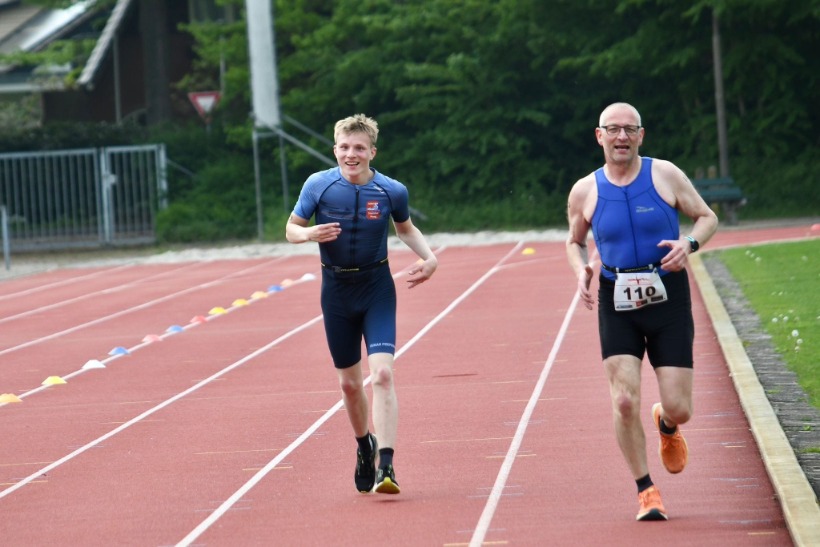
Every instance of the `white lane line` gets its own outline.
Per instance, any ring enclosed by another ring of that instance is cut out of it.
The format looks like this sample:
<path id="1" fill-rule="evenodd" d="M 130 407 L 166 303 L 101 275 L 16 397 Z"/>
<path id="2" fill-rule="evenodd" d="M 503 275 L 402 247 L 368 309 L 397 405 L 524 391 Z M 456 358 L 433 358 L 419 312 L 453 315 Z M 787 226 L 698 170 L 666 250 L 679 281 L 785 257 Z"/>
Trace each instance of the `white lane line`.
<path id="1" fill-rule="evenodd" d="M 343 406 L 343 400 L 340 400 L 294 441 L 260 470 L 187 535 L 175 545 L 180 546 L 188 546 L 206 531 L 241 499 L 248 492 L 295 450 L 305 442 L 311 435 Z M 459 304 L 499 270 L 505 261 L 522 246 L 522 241 L 515 246 L 470 287 L 441 312 L 404 345 L 397 351 L 395 357 L 399 357 L 410 348 Z M 366 386 L 371 380 L 371 375 L 364 380 Z"/>
<path id="2" fill-rule="evenodd" d="M 243 305 L 234 305 L 229 308 L 226 308 L 224 313 L 203 317 L 203 321 L 190 322 L 178 331 L 165 332 L 157 337 L 157 342 L 173 336 L 202 324 L 236 311 L 241 308 L 251 305 L 260 299 L 252 299 Z M 100 361 L 101 364 L 105 365 L 126 355 L 130 355 L 139 350 L 155 343 L 154 341 L 144 341 L 136 345 L 126 349 L 127 353 L 123 354 L 120 353 L 112 355 Z M 38 387 L 18 395 L 20 400 L 51 388 L 52 386 L 44 384 Z M 94 369 L 81 368 L 61 377 L 66 381 Z M 293 282 L 288 288 L 309 281 L 304 277 Z M 0 403 L 0 409 L 9 403 Z"/>
<path id="3" fill-rule="evenodd" d="M 229 279 L 235 275 L 243 275 L 255 269 L 264 267 L 283 259 L 279 258 L 273 260 L 234 272 L 203 285 L 197 287 L 203 287 L 212 284 L 218 283 L 225 279 Z M 22 399 L 48 389 L 52 386 L 45 384 L 25 392 L 17 396 Z M 64 381 L 89 371 L 90 370 L 84 367 L 81 368 L 61 377 Z M 127 350 L 127 356 L 140 349 L 153 343 L 144 341 Z M 99 362 L 104 365 L 116 359 L 122 358 L 123 354 L 115 354 Z M 181 331 L 187 330 L 201 324 L 198 322 L 191 322 L 184 327 L 180 327 Z M 158 340 L 162 340 L 177 333 L 178 332 L 168 332 L 158 337 Z M 292 286 L 306 281 L 305 275 L 301 278 L 291 284 Z M 220 315 L 210 315 L 205 318 L 205 322 L 210 321 Z M 232 306 L 225 311 L 228 313 L 235 310 L 238 306 Z M 1 402 L 0 407 L 1 408 L 11 403 L 5 402 Z M 178 272 L 186 267 L 174 269 L 173 272 Z M 251 299 L 247 304 L 251 304 L 257 300 Z"/>
<path id="4" fill-rule="evenodd" d="M 133 267 L 133 264 L 121 265 L 123 266 L 114 267 L 76 277 L 72 277 L 59 281 L 7 294 L 0 296 L 0 301 L 16 298 L 39 292 L 50 290 L 54 288 L 75 283 L 85 279 L 89 279 L 121 270 Z"/>
<path id="5" fill-rule="evenodd" d="M 185 396 L 195 391 L 270 349 L 299 332 L 308 328 L 323 318 L 321 314 L 286 333 L 269 343 L 188 389 L 146 411 L 102 436 L 35 472 L 6 489 L 0 492 L 1 499 L 63 464 L 146 418 Z M 285 259 L 281 257 L 249 268 L 241 270 L 200 286 L 201 287 L 213 284 L 217 284 L 220 280 L 246 273 L 260 267 L 264 267 Z M 305 279 L 304 277 L 293 284 L 299 283 Z M 31 392 L 40 391 L 42 387 Z M 189 327 L 196 325 L 192 322 Z"/>
<path id="6" fill-rule="evenodd" d="M 159 279 L 172 275 L 177 274 L 182 271 L 195 266 L 195 264 L 174 268 L 173 270 L 163 272 L 144 278 L 132 281 L 131 282 L 85 294 L 24 311 L 17 314 L 0 318 L 0 324 L 17 319 L 76 303 L 89 298 L 107 295 L 122 291 L 128 288 L 136 286 L 142 283 Z"/>
<path id="7" fill-rule="evenodd" d="M 532 415 L 557 355 L 580 297 L 577 291 L 568 309 L 560 329 L 538 381 L 518 424 L 517 429 L 506 455 L 470 542 L 470 547 L 481 547 L 499 502 L 524 437 Z"/>
<path id="8" fill-rule="evenodd" d="M 185 294 L 221 284 L 226 280 L 239 275 L 261 268 L 266 267 L 280 260 L 278 259 L 263 263 L 229 274 L 208 282 L 173 293 L 167 295 L 115 313 L 92 320 L 61 331 L 1 350 L 0 351 L 0 356 L 56 338 L 82 329 L 91 326 L 137 311 L 148 308 L 155 305 L 178 297 Z"/>
<path id="9" fill-rule="evenodd" d="M 469 547 L 481 547 L 498 505 L 503 491 L 519 450 L 534 410 L 539 400 L 548 376 L 555 361 L 580 298 L 580 292 L 576 290 L 574 295 L 541 373 L 519 422 L 517 429 L 501 467 L 484 509 L 477 524 L 470 542 Z M 597 259 L 597 251 L 593 251 L 589 263 L 594 269 Z"/>
<path id="10" fill-rule="evenodd" d="M 38 470 L 11 486 L 0 492 L 0 500 L 29 483 L 41 477 L 54 469 L 87 451 L 99 445 L 108 439 L 127 429 L 184 397 L 226 374 L 250 360 L 262 354 L 290 337 L 320 321 L 323 316 L 319 315 L 286 333 L 271 342 L 196 384 L 135 417 L 114 429 L 50 464 Z"/>

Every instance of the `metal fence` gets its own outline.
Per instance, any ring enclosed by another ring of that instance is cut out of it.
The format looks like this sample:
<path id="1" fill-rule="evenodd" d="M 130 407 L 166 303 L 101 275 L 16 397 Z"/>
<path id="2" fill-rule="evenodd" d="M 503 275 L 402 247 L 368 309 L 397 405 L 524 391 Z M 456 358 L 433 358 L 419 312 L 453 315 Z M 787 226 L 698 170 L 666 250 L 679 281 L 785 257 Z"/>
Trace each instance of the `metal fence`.
<path id="1" fill-rule="evenodd" d="M 0 206 L 4 207 L 9 250 L 59 249 L 149 243 L 155 240 L 155 213 L 166 206 L 167 184 L 166 172 L 167 162 L 164 144 L 105 148 L 0 154 Z"/>

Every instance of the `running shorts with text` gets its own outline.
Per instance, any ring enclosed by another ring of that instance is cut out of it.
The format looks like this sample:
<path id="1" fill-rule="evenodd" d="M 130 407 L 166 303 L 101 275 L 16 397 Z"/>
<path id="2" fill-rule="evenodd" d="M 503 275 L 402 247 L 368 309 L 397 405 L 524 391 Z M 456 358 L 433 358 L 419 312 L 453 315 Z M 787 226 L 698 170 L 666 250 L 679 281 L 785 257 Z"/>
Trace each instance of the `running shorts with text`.
<path id="1" fill-rule="evenodd" d="M 328 345 L 335 368 L 347 368 L 361 361 L 361 345 L 364 338 L 368 355 L 375 353 L 384 353 L 395 354 L 397 301 L 395 285 L 389 266 L 385 265 L 372 270 L 351 274 L 338 274 L 326 269 L 322 273 L 321 303 Z"/>

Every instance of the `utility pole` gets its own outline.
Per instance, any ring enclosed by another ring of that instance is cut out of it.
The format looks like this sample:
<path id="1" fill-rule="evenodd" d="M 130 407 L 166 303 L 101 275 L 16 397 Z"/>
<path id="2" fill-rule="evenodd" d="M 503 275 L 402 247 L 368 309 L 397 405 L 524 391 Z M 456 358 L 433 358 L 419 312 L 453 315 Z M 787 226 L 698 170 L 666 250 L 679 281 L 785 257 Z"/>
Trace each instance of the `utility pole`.
<path id="1" fill-rule="evenodd" d="M 273 9 L 271 0 L 246 0 L 246 11 L 250 66 L 253 115 L 253 144 L 256 194 L 258 239 L 262 240 L 264 236 L 263 216 L 264 210 L 262 201 L 261 170 L 259 164 L 259 139 L 261 134 L 281 131 L 278 78 L 275 53 L 273 19 Z M 285 210 L 289 200 L 285 165 L 282 169 L 283 177 L 282 181 L 283 201 Z M 284 162 L 284 152 L 281 158 Z M 280 140 L 280 150 L 282 145 Z"/>
<path id="2" fill-rule="evenodd" d="M 330 166 L 338 165 L 332 160 L 283 130 L 279 101 L 279 87 L 275 51 L 273 8 L 271 0 L 246 0 L 246 9 L 254 124 L 253 133 L 258 227 L 258 237 L 263 239 L 263 213 L 261 187 L 261 170 L 259 166 L 259 140 L 264 137 L 277 136 L 279 141 L 284 213 L 290 212 L 285 147 L 285 142 L 295 145 Z M 288 117 L 284 117 L 292 124 L 314 136 L 317 134 Z"/>
<path id="3" fill-rule="evenodd" d="M 727 133 L 724 89 L 723 82 L 722 59 L 719 23 L 719 17 L 714 7 L 712 10 L 712 37 L 716 111 L 719 157 L 719 177 L 729 177 L 728 140 Z"/>

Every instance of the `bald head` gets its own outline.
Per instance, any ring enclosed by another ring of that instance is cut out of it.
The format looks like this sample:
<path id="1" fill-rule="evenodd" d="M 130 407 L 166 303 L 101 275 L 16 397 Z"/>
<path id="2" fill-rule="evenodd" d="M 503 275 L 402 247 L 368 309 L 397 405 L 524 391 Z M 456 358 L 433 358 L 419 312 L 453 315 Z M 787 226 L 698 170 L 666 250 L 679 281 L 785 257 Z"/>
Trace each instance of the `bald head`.
<path id="1" fill-rule="evenodd" d="M 617 102 L 606 107 L 601 114 L 599 120 L 599 126 L 603 127 L 609 124 L 611 118 L 624 116 L 625 115 L 633 117 L 636 125 L 640 127 L 642 125 L 640 115 L 636 108 L 627 103 L 621 102 Z"/>

